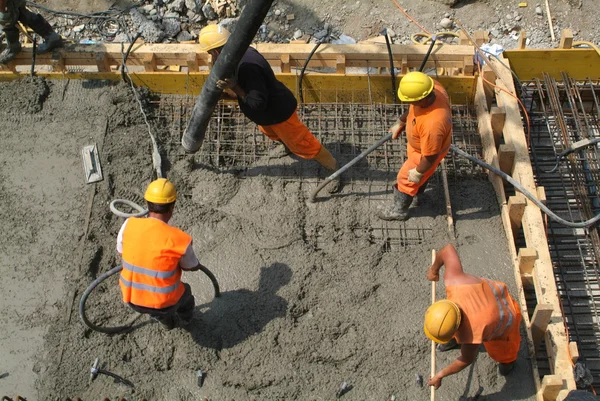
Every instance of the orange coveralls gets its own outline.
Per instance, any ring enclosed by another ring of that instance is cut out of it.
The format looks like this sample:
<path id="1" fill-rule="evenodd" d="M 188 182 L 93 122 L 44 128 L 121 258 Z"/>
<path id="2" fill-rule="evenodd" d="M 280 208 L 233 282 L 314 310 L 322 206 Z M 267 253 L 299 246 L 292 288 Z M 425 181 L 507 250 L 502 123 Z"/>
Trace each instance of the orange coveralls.
<path id="1" fill-rule="evenodd" d="M 516 361 L 521 341 L 520 330 L 521 315 L 518 303 L 512 299 L 504 283 L 482 278 L 482 283 L 450 286 L 446 286 L 447 299 L 457 304 L 461 311 L 461 323 L 454 337 L 459 344 L 483 344 L 491 358 L 500 363 L 510 363 Z"/>
<path id="2" fill-rule="evenodd" d="M 313 159 L 320 152 L 322 144 L 298 118 L 297 112 L 294 112 L 287 120 L 281 123 L 264 126 L 258 125 L 260 131 L 272 140 L 283 142 L 293 154 L 305 159 Z"/>
<path id="3" fill-rule="evenodd" d="M 448 152 L 451 141 L 452 127 L 451 111 L 449 103 L 449 98 L 447 93 L 440 83 L 434 80 L 434 90 L 436 98 L 435 102 L 427 108 L 416 108 L 410 105 L 406 123 L 407 147 L 407 157 L 397 176 L 397 187 L 399 191 L 412 196 L 416 195 L 420 187 L 426 183 L 442 160 Z M 410 170 L 418 166 L 423 156 L 430 156 L 439 154 L 430 170 L 424 172 L 419 184 L 408 181 L 408 174 Z"/>

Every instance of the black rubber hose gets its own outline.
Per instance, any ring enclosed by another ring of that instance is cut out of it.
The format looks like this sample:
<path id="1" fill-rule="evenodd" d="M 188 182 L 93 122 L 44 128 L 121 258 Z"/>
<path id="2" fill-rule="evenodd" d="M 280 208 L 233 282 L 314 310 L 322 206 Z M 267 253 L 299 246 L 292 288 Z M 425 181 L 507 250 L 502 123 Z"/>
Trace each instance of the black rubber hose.
<path id="1" fill-rule="evenodd" d="M 102 274 L 92 282 L 84 292 L 79 303 L 79 314 L 82 321 L 87 327 L 95 331 L 110 334 L 123 333 L 132 329 L 133 321 L 128 324 L 128 325 L 116 327 L 105 327 L 97 326 L 88 319 L 86 313 L 86 305 L 87 299 L 91 293 L 98 285 L 111 276 L 122 271 L 122 266 L 119 265 Z M 201 265 L 200 270 L 208 276 L 214 288 L 215 297 L 221 297 L 220 288 L 217 280 L 213 273 L 206 267 Z"/>
<path id="2" fill-rule="evenodd" d="M 390 65 L 390 73 L 392 85 L 392 94 L 394 101 L 394 105 L 396 102 L 396 89 L 395 74 L 394 69 L 393 56 L 390 41 L 387 33 L 387 29 L 383 29 L 385 30 L 381 33 L 384 35 L 388 52 L 389 59 Z"/>
<path id="3" fill-rule="evenodd" d="M 421 71 L 422 72 L 431 53 L 434 45 L 437 39 L 436 35 L 433 35 L 431 38 L 431 42 L 425 57 L 419 69 L 419 71 Z"/>
<path id="4" fill-rule="evenodd" d="M 127 77 L 125 73 L 126 65 L 127 60 L 132 48 L 137 40 L 142 34 L 142 32 L 138 32 L 132 40 L 123 56 L 121 68 L 121 75 L 123 82 L 130 84 L 129 83 Z"/>
<path id="5" fill-rule="evenodd" d="M 210 119 L 217 104 L 221 97 L 222 90 L 217 87 L 216 82 L 222 79 L 232 77 L 238 65 L 261 25 L 271 5 L 273 0 L 255 0 L 247 2 L 234 31 L 231 35 L 210 72 L 194 107 L 190 121 L 182 138 L 182 145 L 186 152 L 195 153 L 201 148 Z"/>
<path id="6" fill-rule="evenodd" d="M 32 78 L 33 77 L 35 73 L 36 58 L 37 42 L 37 34 L 35 33 L 33 34 L 32 47 L 32 58 L 30 74 Z"/>
<path id="7" fill-rule="evenodd" d="M 303 92 L 303 77 L 306 69 L 312 57 L 322 42 L 318 41 L 308 56 L 301 70 L 299 78 L 298 93 L 299 91 L 300 103 L 302 104 L 304 103 Z"/>

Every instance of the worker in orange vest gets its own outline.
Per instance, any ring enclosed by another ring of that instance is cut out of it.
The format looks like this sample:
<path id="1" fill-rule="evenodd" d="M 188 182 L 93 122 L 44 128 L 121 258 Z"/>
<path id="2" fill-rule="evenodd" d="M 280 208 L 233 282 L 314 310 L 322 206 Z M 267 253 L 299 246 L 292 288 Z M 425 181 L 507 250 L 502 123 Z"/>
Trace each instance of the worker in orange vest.
<path id="1" fill-rule="evenodd" d="M 117 250 L 122 256 L 123 268 L 120 275 L 120 286 L 124 302 L 140 313 L 147 313 L 169 330 L 175 327 L 177 316 L 182 326 L 189 324 L 193 317 L 195 302 L 189 284 L 180 282 L 182 271 L 198 271 L 202 266 L 194 253 L 191 236 L 179 229 L 168 224 L 172 216 L 177 195 L 175 187 L 168 179 L 160 178 L 150 183 L 144 195 L 149 212 L 147 217 L 130 217 L 123 224 L 117 236 Z"/>
<path id="2" fill-rule="evenodd" d="M 443 378 L 461 371 L 475 361 L 480 345 L 483 344 L 489 356 L 499 364 L 499 373 L 505 376 L 513 369 L 519 350 L 521 339 L 519 331 L 521 315 L 518 303 L 511 297 L 504 283 L 477 277 L 463 272 L 461 262 L 455 248 L 449 244 L 437 253 L 435 261 L 427 272 L 427 280 L 438 281 L 440 268 L 445 265 L 444 277 L 447 299 L 436 302 L 427 309 L 424 321 L 424 330 L 427 337 L 439 344 L 437 350 L 446 351 L 460 344 L 460 356 L 449 365 L 438 372 L 430 379 L 428 384 L 437 388 L 441 385 Z"/>
<path id="3" fill-rule="evenodd" d="M 401 115 L 397 123 L 390 128 L 392 139 L 397 139 L 402 131 L 406 130 L 407 142 L 407 157 L 397 176 L 393 199 L 390 204 L 379 211 L 379 217 L 384 220 L 398 220 L 403 221 L 409 218 L 408 212 L 414 197 L 417 204 L 418 199 L 417 195 L 421 195 L 425 190 L 427 182 L 450 149 L 452 130 L 452 118 L 448 94 L 440 83 L 422 72 L 408 72 L 399 83 L 398 96 L 401 101 L 410 104 L 408 111 Z"/>
<path id="4" fill-rule="evenodd" d="M 255 49 L 248 48 L 237 66 L 234 78 L 219 79 L 215 84 L 231 99 L 236 99 L 241 110 L 246 117 L 258 125 L 259 130 L 270 139 L 282 143 L 286 149 L 300 158 L 315 160 L 331 174 L 338 170 L 338 163 L 332 155 L 299 119 L 297 113 L 297 101 L 292 92 L 281 82 L 277 80 L 271 67 L 265 58 Z M 219 56 L 230 35 L 227 29 L 215 24 L 211 24 L 200 30 L 198 39 L 201 50 L 209 53 L 215 63 Z M 341 185 L 339 178 L 328 185 L 326 190 L 330 193 L 339 191 Z"/>

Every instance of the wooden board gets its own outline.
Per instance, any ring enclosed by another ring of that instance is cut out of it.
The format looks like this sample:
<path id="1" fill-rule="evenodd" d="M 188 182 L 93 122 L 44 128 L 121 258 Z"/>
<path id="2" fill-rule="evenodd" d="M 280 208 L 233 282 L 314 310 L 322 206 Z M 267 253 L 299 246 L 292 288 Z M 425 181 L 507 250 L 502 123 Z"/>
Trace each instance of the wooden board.
<path id="1" fill-rule="evenodd" d="M 521 80 L 531 80 L 535 78 L 543 79 L 542 73 L 545 72 L 557 79 L 561 79 L 560 73 L 565 70 L 573 79 L 585 79 L 589 77 L 594 80 L 600 79 L 600 56 L 594 49 L 542 49 L 538 50 L 528 49 L 526 50 L 507 50 L 503 53 L 510 61 L 511 67 Z M 497 68 L 505 70 L 502 66 L 497 64 Z"/>

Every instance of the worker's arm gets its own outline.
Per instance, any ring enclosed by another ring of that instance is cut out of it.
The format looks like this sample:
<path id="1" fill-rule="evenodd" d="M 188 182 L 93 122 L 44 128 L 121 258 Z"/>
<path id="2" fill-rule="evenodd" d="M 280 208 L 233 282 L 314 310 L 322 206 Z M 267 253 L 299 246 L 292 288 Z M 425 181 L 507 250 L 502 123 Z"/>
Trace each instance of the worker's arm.
<path id="1" fill-rule="evenodd" d="M 444 281 L 446 285 L 452 285 L 456 279 L 456 278 L 465 274 L 459 257 L 455 248 L 452 244 L 449 244 L 437 252 L 435 260 L 427 272 L 427 279 L 431 281 L 439 281 L 439 272 L 442 266 L 445 266 L 444 277 Z"/>
<path id="2" fill-rule="evenodd" d="M 184 271 L 195 271 L 200 270 L 203 266 L 199 261 L 194 251 L 192 243 L 190 243 L 186 249 L 184 255 L 180 258 L 179 263 L 179 267 Z"/>
<path id="3" fill-rule="evenodd" d="M 475 361 L 479 348 L 479 344 L 461 344 L 461 355 L 449 365 L 441 370 L 433 377 L 429 380 L 428 385 L 430 386 L 434 386 L 436 389 L 440 387 L 442 383 L 442 379 L 445 377 L 459 372 L 468 366 Z"/>
<path id="4" fill-rule="evenodd" d="M 404 112 L 399 118 L 396 124 L 393 125 L 389 130 L 392 134 L 392 139 L 397 139 L 402 131 L 404 131 L 406 124 L 408 112 Z"/>
<path id="5" fill-rule="evenodd" d="M 421 174 L 423 174 L 433 167 L 434 164 L 439 155 L 440 154 L 433 154 L 435 155 L 423 156 L 422 155 L 420 162 L 416 168 L 417 172 Z"/>

